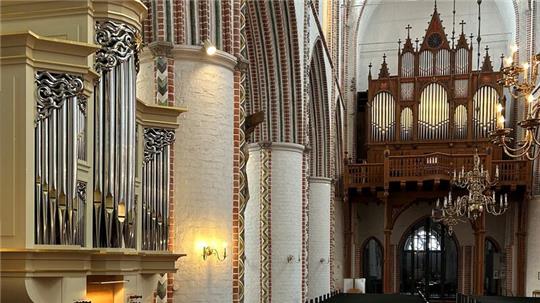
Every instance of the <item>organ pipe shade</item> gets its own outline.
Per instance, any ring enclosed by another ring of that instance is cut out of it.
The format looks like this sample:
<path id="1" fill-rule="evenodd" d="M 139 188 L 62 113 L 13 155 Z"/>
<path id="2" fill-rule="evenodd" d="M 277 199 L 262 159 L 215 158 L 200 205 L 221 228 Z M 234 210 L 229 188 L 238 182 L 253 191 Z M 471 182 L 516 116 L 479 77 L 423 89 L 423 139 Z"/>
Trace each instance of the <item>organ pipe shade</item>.
<path id="1" fill-rule="evenodd" d="M 451 66 L 450 59 L 450 51 L 446 49 L 441 49 L 436 53 L 435 58 L 435 62 L 436 66 L 435 67 L 436 75 L 449 75 L 451 70 L 450 67 Z"/>
<path id="2" fill-rule="evenodd" d="M 433 75 L 433 54 L 430 50 L 425 50 L 420 53 L 419 60 L 419 75 L 422 76 L 429 76 Z"/>
<path id="3" fill-rule="evenodd" d="M 454 85 L 455 97 L 460 98 L 464 98 L 468 97 L 468 80 L 466 79 L 462 79 L 460 80 L 455 80 Z"/>
<path id="4" fill-rule="evenodd" d="M 470 51 L 465 48 L 460 48 L 456 51 L 455 60 L 455 73 L 458 74 L 465 74 L 469 72 L 469 52 Z"/>
<path id="5" fill-rule="evenodd" d="M 371 115 L 372 133 L 372 141 L 385 141 L 394 139 L 395 125 L 395 102 L 393 97 L 390 93 L 386 92 L 381 92 L 376 94 L 373 100 L 372 105 Z"/>
<path id="6" fill-rule="evenodd" d="M 94 168 L 93 229 L 94 247 L 135 247 L 136 210 L 135 197 L 135 116 L 136 97 L 135 92 L 138 63 L 137 55 L 139 46 L 140 36 L 138 31 L 132 27 L 123 23 L 108 21 L 95 23 L 95 40 L 101 47 L 96 53 L 95 69 L 100 73 L 100 81 L 95 85 L 94 140 Z"/>
<path id="7" fill-rule="evenodd" d="M 407 100 L 405 101 L 412 100 L 413 100 L 414 96 L 414 83 L 410 82 L 412 83 L 401 83 L 401 100 Z"/>
<path id="8" fill-rule="evenodd" d="M 401 140 L 410 140 L 412 139 L 413 119 L 413 113 L 411 109 L 412 108 L 406 107 L 401 112 L 400 118 L 401 134 Z"/>
<path id="9" fill-rule="evenodd" d="M 487 137 L 491 131 L 495 129 L 496 125 L 497 111 L 499 96 L 498 92 L 492 86 L 484 86 L 477 90 L 473 98 L 473 108 L 475 109 L 473 117 L 473 123 L 475 134 L 478 138 Z"/>
<path id="10" fill-rule="evenodd" d="M 467 110 L 465 106 L 463 105 L 458 105 L 456 108 L 454 116 L 454 134 L 455 138 L 460 139 L 465 139 L 467 136 Z"/>
<path id="11" fill-rule="evenodd" d="M 409 52 L 405 52 L 402 56 L 401 69 L 401 77 L 414 77 L 414 57 L 413 53 Z"/>
<path id="12" fill-rule="evenodd" d="M 421 140 L 429 140 L 448 139 L 449 110 L 449 104 L 447 100 L 447 94 L 445 88 L 439 84 L 431 83 L 422 90 L 418 111 L 418 138 Z"/>
<path id="13" fill-rule="evenodd" d="M 35 76 L 35 81 L 37 88 L 35 131 L 35 209 L 34 217 L 35 235 L 35 244 L 83 245 L 84 223 L 84 195 L 78 196 L 77 162 L 82 141 L 78 139 L 81 114 L 81 108 L 86 108 L 86 98 L 82 95 L 83 87 L 82 77 L 64 73 L 54 73 L 46 71 L 38 71 Z"/>

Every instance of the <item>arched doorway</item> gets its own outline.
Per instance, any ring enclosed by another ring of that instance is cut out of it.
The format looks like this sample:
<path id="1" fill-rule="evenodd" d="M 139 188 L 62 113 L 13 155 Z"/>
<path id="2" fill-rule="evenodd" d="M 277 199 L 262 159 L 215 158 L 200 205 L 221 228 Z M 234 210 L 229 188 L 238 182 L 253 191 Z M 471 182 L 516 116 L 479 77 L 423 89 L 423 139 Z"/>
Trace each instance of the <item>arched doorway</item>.
<path id="1" fill-rule="evenodd" d="M 382 280 L 383 258 L 383 251 L 382 246 L 379 241 L 374 238 L 370 238 L 365 244 L 363 248 L 362 261 L 363 276 L 366 280 L 366 293 L 382 293 Z"/>
<path id="2" fill-rule="evenodd" d="M 485 274 L 484 291 L 485 295 L 499 295 L 500 267 L 500 251 L 498 246 L 494 240 L 487 238 L 485 241 L 485 257 L 484 270 Z"/>
<path id="3" fill-rule="evenodd" d="M 420 290 L 429 298 L 450 298 L 455 297 L 457 286 L 457 270 L 458 266 L 457 245 L 455 239 L 448 234 L 445 226 L 439 223 L 433 222 L 431 218 L 426 218 L 413 225 L 408 231 L 401 246 L 401 278 L 400 289 L 402 293 L 415 294 Z"/>

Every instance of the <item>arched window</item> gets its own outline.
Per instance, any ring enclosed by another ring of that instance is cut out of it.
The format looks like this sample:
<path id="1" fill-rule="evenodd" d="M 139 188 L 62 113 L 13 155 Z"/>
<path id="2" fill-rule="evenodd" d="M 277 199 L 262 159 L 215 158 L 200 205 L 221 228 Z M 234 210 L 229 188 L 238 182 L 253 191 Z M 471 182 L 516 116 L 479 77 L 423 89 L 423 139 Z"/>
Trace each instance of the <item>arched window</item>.
<path id="1" fill-rule="evenodd" d="M 418 138 L 422 140 L 444 139 L 448 138 L 449 110 L 449 104 L 447 100 L 447 93 L 445 89 L 442 85 L 435 83 L 431 83 L 424 88 L 421 94 L 418 112 Z"/>
<path id="2" fill-rule="evenodd" d="M 375 238 L 371 238 L 365 243 L 363 250 L 362 260 L 363 270 L 363 277 L 366 278 L 366 293 L 382 293 L 383 256 L 383 250 L 381 244 Z"/>
<path id="3" fill-rule="evenodd" d="M 371 115 L 372 133 L 372 141 L 385 141 L 394 139 L 395 125 L 395 104 L 394 97 L 390 93 L 386 92 L 381 92 L 376 94 L 373 100 L 372 105 Z"/>
<path id="4" fill-rule="evenodd" d="M 486 295 L 500 295 L 500 269 L 501 271 L 500 252 L 498 246 L 492 239 L 487 238 L 485 241 L 485 257 L 484 270 L 485 274 L 484 293 Z"/>
<path id="5" fill-rule="evenodd" d="M 474 113 L 473 118 L 473 123 L 475 131 L 475 135 L 479 138 L 483 137 L 487 137 L 491 131 L 495 129 L 496 125 L 497 110 L 497 106 L 499 103 L 499 95 L 494 87 L 488 86 L 484 86 L 478 89 L 473 98 Z"/>
<path id="6" fill-rule="evenodd" d="M 406 237 L 401 248 L 401 292 L 408 294 L 417 294 L 419 289 L 429 298 L 448 298 L 455 297 L 457 286 L 457 246 L 455 240 L 450 236 L 443 225 L 433 222 L 431 218 L 426 218 L 412 227 Z"/>

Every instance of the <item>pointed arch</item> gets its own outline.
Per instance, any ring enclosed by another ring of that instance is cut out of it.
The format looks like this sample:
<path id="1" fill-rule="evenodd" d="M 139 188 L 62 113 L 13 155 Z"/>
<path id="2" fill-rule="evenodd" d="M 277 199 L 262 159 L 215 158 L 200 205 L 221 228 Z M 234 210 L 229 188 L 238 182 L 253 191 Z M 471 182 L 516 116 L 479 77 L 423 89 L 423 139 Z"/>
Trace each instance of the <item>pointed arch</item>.
<path id="1" fill-rule="evenodd" d="M 330 150 L 330 140 L 329 136 L 330 122 L 328 93 L 326 73 L 326 69 L 324 60 L 322 44 L 319 39 L 315 44 L 311 58 L 309 73 L 309 81 L 310 85 L 309 90 L 308 136 L 311 148 L 310 153 L 310 170 L 311 176 L 324 177 L 329 177 L 330 173 L 329 160 Z"/>
<path id="2" fill-rule="evenodd" d="M 246 105 L 247 115 L 263 111 L 265 120 L 260 127 L 256 128 L 252 141 L 263 141 L 303 143 L 302 114 L 302 92 L 298 36 L 294 2 L 274 1 L 248 1 L 248 14 L 246 19 L 247 45 L 248 50 L 250 94 Z"/>

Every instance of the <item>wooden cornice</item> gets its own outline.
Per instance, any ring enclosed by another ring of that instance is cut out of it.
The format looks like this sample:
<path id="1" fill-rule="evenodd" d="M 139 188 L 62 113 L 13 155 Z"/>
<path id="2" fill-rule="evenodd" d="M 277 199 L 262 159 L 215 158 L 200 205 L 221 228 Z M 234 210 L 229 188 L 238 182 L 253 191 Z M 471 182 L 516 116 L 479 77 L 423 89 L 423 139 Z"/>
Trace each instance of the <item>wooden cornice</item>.
<path id="1" fill-rule="evenodd" d="M 137 121 L 146 127 L 157 127 L 162 128 L 175 129 L 179 127 L 178 118 L 179 115 L 185 112 L 187 112 L 187 108 L 170 106 L 152 105 L 146 103 L 139 99 L 137 99 L 137 104 L 136 108 L 137 114 Z"/>

